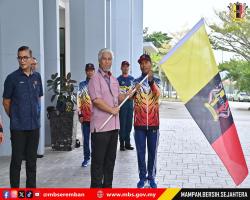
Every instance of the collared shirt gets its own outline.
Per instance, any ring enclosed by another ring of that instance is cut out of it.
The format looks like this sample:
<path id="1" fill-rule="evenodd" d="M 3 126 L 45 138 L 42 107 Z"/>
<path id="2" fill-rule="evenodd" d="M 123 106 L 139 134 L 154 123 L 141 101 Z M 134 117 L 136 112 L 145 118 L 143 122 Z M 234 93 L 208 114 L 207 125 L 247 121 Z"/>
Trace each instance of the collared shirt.
<path id="1" fill-rule="evenodd" d="M 118 106 L 119 86 L 119 84 L 116 78 L 110 74 L 105 73 L 104 71 L 99 68 L 98 72 L 90 79 L 88 86 L 89 95 L 90 95 L 92 102 L 96 99 L 99 98 L 106 102 L 110 107 L 114 107 Z M 100 128 L 102 125 L 110 115 L 110 113 L 105 112 L 97 108 L 93 103 L 93 107 L 91 117 L 90 128 L 92 133 L 95 132 L 104 132 L 114 130 L 116 129 L 120 129 L 119 114 L 117 115 L 112 117 L 111 119 L 101 131 Z M 109 84 L 105 79 L 110 78 L 109 79 Z"/>
<path id="2" fill-rule="evenodd" d="M 79 85 L 77 96 L 77 100 L 78 110 L 79 117 L 83 117 L 83 122 L 88 122 L 89 124 L 90 120 L 92 107 L 92 103 L 89 95 L 88 88 L 89 79 L 84 80 L 86 81 L 81 81 Z"/>
<path id="3" fill-rule="evenodd" d="M 41 77 L 38 72 L 33 72 L 28 76 L 23 72 L 21 68 L 8 75 L 4 83 L 4 89 L 3 98 L 11 100 L 10 115 L 10 130 L 32 130 L 40 128 L 40 97 L 43 96 L 43 91 Z"/>

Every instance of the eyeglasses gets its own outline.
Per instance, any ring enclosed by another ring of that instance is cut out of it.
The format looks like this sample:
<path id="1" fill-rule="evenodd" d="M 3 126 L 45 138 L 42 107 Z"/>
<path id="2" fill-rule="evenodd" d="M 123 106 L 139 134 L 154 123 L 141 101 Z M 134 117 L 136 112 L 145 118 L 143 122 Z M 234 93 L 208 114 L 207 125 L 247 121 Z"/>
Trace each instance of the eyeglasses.
<path id="1" fill-rule="evenodd" d="M 24 60 L 22 61 L 26 61 L 31 57 L 26 56 L 20 57 L 22 56 L 19 56 L 16 58 L 20 61 Z"/>

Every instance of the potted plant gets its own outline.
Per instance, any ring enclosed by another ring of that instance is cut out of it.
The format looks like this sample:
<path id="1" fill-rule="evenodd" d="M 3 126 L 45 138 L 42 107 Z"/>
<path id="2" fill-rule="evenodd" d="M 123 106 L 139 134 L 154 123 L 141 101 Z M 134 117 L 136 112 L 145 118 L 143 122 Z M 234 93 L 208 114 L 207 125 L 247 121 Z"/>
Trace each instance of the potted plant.
<path id="1" fill-rule="evenodd" d="M 47 107 L 47 116 L 50 121 L 51 139 L 51 143 L 52 149 L 62 151 L 69 151 L 75 148 L 77 120 L 74 120 L 75 112 L 74 108 L 76 103 L 76 93 L 74 90 L 76 86 L 77 81 L 71 79 L 71 73 L 67 73 L 66 77 L 62 76 L 58 76 L 58 73 L 56 73 L 51 75 L 51 79 L 47 80 L 47 88 L 54 93 L 51 98 L 51 102 L 57 99 L 56 103 L 56 107 L 52 106 Z"/>

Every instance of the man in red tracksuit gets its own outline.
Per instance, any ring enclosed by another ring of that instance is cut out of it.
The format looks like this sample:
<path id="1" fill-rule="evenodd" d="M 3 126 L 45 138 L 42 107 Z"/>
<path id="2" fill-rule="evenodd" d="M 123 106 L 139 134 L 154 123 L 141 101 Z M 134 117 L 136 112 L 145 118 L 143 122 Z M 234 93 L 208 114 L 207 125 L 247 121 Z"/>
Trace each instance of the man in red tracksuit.
<path id="1" fill-rule="evenodd" d="M 147 182 L 147 180 L 151 188 L 157 188 L 157 185 L 155 181 L 156 171 L 157 150 L 159 137 L 159 105 L 160 89 L 159 87 L 160 81 L 158 78 L 154 77 L 151 68 L 152 68 L 152 64 L 150 56 L 146 54 L 142 54 L 137 62 L 141 65 L 140 66 L 142 73 L 140 77 L 134 80 L 134 83 L 138 89 L 134 96 L 134 125 L 135 135 L 134 135 L 137 153 L 139 172 L 139 181 L 137 184 L 137 188 L 143 188 Z M 146 141 L 147 143 L 148 156 L 147 167 L 146 164 L 145 157 L 146 149 Z M 148 78 L 142 83 L 141 87 L 138 87 L 138 83 L 140 83 L 147 74 Z"/>

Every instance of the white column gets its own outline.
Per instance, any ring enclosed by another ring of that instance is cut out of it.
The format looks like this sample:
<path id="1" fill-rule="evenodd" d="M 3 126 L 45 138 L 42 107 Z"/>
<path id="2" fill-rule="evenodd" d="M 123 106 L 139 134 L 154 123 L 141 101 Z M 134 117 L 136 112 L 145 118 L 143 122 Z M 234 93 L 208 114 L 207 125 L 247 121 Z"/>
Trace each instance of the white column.
<path id="1" fill-rule="evenodd" d="M 0 84 L 3 86 L 4 81 L 9 74 L 18 68 L 18 63 L 16 59 L 17 55 L 17 49 L 21 46 L 25 45 L 30 47 L 33 52 L 33 56 L 37 57 L 40 64 L 38 71 L 41 72 L 42 78 L 44 82 L 44 67 L 43 36 L 43 23 L 42 18 L 43 14 L 42 9 L 42 0 L 35 1 L 33 0 L 1 0 L 0 5 Z M 9 120 L 3 110 L 2 106 L 0 106 L 0 110 L 3 118 L 5 138 L 5 141 L 3 145 L 0 145 L 0 155 L 10 155 L 11 153 L 10 137 L 9 128 Z M 44 125 L 42 122 L 41 133 L 41 141 L 39 149 L 41 151 L 43 151 Z M 44 105 L 44 100 L 42 100 L 42 120 L 44 115 L 43 109 Z M 0 87 L 0 93 L 3 94 L 3 87 Z"/>
<path id="2" fill-rule="evenodd" d="M 70 57 L 70 13 L 69 0 L 65 0 L 65 48 L 66 46 L 65 51 L 65 56 L 66 56 L 65 61 L 66 71 L 66 75 L 69 72 L 71 72 Z"/>
<path id="3" fill-rule="evenodd" d="M 74 1 L 69 1 L 70 17 L 70 65 L 72 76 L 72 78 L 78 81 L 78 84 L 85 77 L 84 72 L 84 67 L 83 69 L 84 63 L 84 57 L 85 50 L 84 46 L 85 46 L 84 40 L 85 36 L 84 27 L 84 1 L 82 0 L 72 0 Z"/>
<path id="4" fill-rule="evenodd" d="M 106 47 L 106 37 L 107 39 L 106 30 L 106 0 L 72 0 L 74 1 L 69 1 L 70 5 L 70 33 L 71 45 L 70 49 L 71 57 L 71 66 L 72 78 L 78 81 L 85 79 L 84 67 L 86 63 L 93 63 L 98 69 L 98 53 L 100 49 Z"/>
<path id="5" fill-rule="evenodd" d="M 131 22 L 130 17 L 131 19 L 130 12 L 130 4 L 131 0 L 118 1 L 112 0 L 112 50 L 114 51 L 115 59 L 114 57 L 113 68 L 113 73 L 117 76 L 121 74 L 120 66 L 122 61 L 126 60 L 131 63 L 130 53 L 131 37 L 131 28 L 130 24 Z"/>
<path id="6" fill-rule="evenodd" d="M 117 77 L 121 73 L 120 66 L 123 60 L 127 60 L 131 65 L 131 71 L 133 76 L 137 77 L 140 73 L 140 68 L 137 61 L 143 50 L 143 0 L 125 0 L 121 1 L 111 0 L 111 14 L 112 22 L 111 26 L 112 32 L 111 31 L 112 37 L 112 50 L 114 51 L 115 55 L 113 71 Z"/>
<path id="7" fill-rule="evenodd" d="M 112 20 L 111 22 L 112 18 L 112 0 L 106 0 L 106 47 L 110 49 L 112 48 Z"/>
<path id="8" fill-rule="evenodd" d="M 45 131 L 46 135 L 45 140 L 46 145 L 50 145 L 51 143 L 50 129 L 49 125 L 49 121 L 47 118 L 47 106 L 51 106 L 56 104 L 56 100 L 52 104 L 51 99 L 51 95 L 52 97 L 53 93 L 47 89 L 47 80 L 50 79 L 51 75 L 57 72 L 60 73 L 60 59 L 59 36 L 59 0 L 43 0 L 44 8 L 43 7 L 44 13 L 44 48 L 45 56 L 44 54 L 45 60 L 45 80 L 44 84 L 45 88 L 44 94 L 45 92 L 45 104 L 44 115 Z"/>
<path id="9" fill-rule="evenodd" d="M 43 11 L 43 1 L 41 0 L 39 0 L 39 14 L 40 12 L 39 19 L 40 24 L 39 22 L 40 47 L 40 70 L 39 70 L 41 75 L 43 86 L 44 94 L 45 96 L 46 80 L 45 75 L 44 56 L 44 34 Z M 39 144 L 37 154 L 39 155 L 43 155 L 45 151 L 45 124 L 44 122 L 46 113 L 45 110 L 45 99 L 46 98 L 42 97 L 41 102 L 41 124 L 40 133 Z"/>
<path id="10" fill-rule="evenodd" d="M 141 73 L 140 68 L 138 63 L 137 61 L 140 56 L 143 52 L 143 0 L 137 0 L 135 1 L 131 0 L 131 25 L 131 47 L 130 45 L 131 51 L 130 49 L 131 55 L 132 74 L 135 78 L 138 77 Z"/>
<path id="11" fill-rule="evenodd" d="M 98 61 L 98 54 L 99 50 L 106 47 L 106 0 L 93 0 L 89 1 L 85 0 L 84 3 L 84 30 L 85 34 L 84 41 L 84 60 L 87 64 L 87 62 L 91 62 L 95 64 L 97 67 Z"/>

